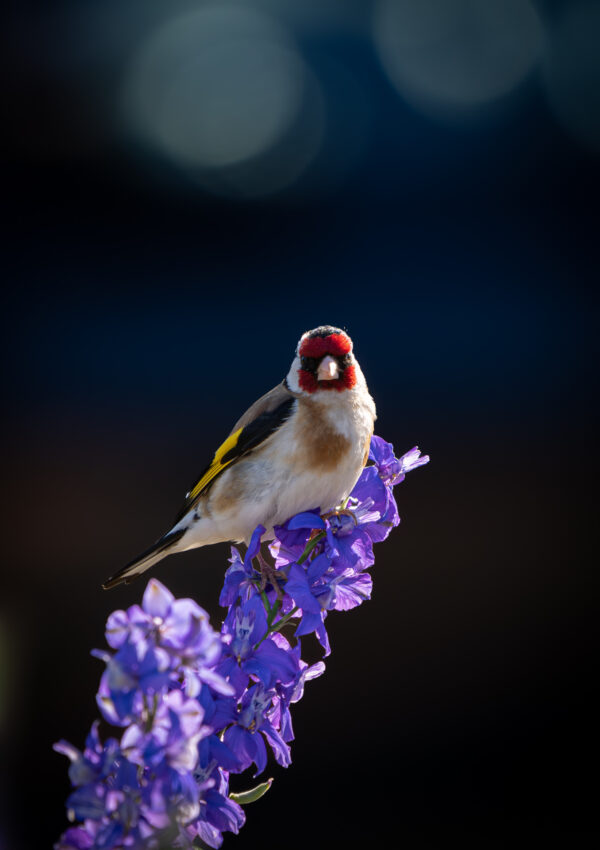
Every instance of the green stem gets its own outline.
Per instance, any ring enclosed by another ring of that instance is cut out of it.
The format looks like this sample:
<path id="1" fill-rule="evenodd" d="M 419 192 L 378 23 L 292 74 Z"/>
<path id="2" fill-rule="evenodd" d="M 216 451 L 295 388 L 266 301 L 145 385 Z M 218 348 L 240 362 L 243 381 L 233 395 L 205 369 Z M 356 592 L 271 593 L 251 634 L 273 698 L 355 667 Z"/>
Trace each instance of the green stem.
<path id="1" fill-rule="evenodd" d="M 270 634 L 278 631 L 289 622 L 295 613 L 299 610 L 299 606 L 295 606 L 292 610 L 273 625 L 273 622 L 268 623 L 266 631 L 259 641 L 253 646 L 255 651 Z M 273 609 L 274 610 L 277 606 L 277 602 Z"/>
<path id="2" fill-rule="evenodd" d="M 259 641 L 254 645 L 255 651 L 270 634 L 278 631 L 285 626 L 299 609 L 299 606 L 294 607 L 290 612 L 274 624 L 272 624 L 281 607 L 281 600 L 277 599 L 271 609 L 266 593 L 263 589 L 260 593 L 267 616 L 267 628 L 264 634 Z M 326 532 L 323 530 L 313 537 L 307 544 L 302 554 L 297 561 L 299 565 L 305 562 L 313 549 L 326 535 Z"/>
<path id="3" fill-rule="evenodd" d="M 279 620 L 276 624 L 271 627 L 271 632 L 276 632 L 285 626 L 294 615 L 299 609 L 299 606 L 295 606 L 290 612 Z"/>
<path id="4" fill-rule="evenodd" d="M 158 694 L 153 695 L 152 707 L 149 706 L 147 695 L 143 694 L 143 702 L 145 713 L 145 725 L 147 733 L 151 731 L 158 704 Z"/>
<path id="5" fill-rule="evenodd" d="M 326 532 L 324 530 L 319 532 L 316 536 L 309 541 L 306 546 L 304 551 L 296 563 L 302 564 L 308 557 L 313 548 L 326 536 Z"/>
<path id="6" fill-rule="evenodd" d="M 270 628 L 275 618 L 281 607 L 281 599 L 276 599 L 272 609 L 268 613 L 268 627 Z"/>
<path id="7" fill-rule="evenodd" d="M 269 621 L 272 617 L 272 610 L 269 603 L 268 598 L 265 591 L 261 589 L 260 593 L 267 615 Z"/>

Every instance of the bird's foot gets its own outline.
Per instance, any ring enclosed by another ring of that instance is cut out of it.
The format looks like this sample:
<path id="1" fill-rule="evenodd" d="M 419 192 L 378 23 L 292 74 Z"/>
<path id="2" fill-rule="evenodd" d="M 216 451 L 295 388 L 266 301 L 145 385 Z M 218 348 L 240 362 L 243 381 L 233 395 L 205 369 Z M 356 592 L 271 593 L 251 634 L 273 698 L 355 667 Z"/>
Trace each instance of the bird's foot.
<path id="1" fill-rule="evenodd" d="M 355 525 L 358 525 L 358 521 L 356 517 L 354 512 L 347 508 L 336 508 L 322 515 L 322 519 L 328 519 L 334 516 L 346 516 L 350 517 L 353 521 Z"/>
<path id="2" fill-rule="evenodd" d="M 267 584 L 271 584 L 276 593 L 277 599 L 283 600 L 283 592 L 279 584 L 278 579 L 283 579 L 286 577 L 284 573 L 276 568 L 265 560 L 259 549 L 256 557 L 259 563 L 261 576 L 260 587 L 261 592 L 266 589 Z"/>

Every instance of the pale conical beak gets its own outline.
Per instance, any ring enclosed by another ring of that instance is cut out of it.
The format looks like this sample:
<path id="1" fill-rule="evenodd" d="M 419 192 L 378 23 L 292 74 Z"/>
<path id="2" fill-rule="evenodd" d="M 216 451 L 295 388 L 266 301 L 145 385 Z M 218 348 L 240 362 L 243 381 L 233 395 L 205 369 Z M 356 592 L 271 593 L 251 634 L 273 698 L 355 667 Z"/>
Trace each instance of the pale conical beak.
<path id="1" fill-rule="evenodd" d="M 324 381 L 337 379 L 339 376 L 339 368 L 336 360 L 333 357 L 329 356 L 324 357 L 319 365 L 317 373 L 317 378 L 319 381 L 324 380 Z"/>

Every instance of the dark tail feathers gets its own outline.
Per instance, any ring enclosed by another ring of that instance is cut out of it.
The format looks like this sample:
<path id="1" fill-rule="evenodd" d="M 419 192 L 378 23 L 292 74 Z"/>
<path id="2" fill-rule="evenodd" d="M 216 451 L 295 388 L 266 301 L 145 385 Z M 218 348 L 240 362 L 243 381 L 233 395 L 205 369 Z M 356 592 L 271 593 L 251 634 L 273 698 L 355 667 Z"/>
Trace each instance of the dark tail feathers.
<path id="1" fill-rule="evenodd" d="M 102 586 L 105 590 L 110 589 L 123 582 L 127 583 L 131 583 L 134 579 L 168 554 L 168 550 L 185 534 L 186 529 L 181 529 L 169 533 L 160 538 L 156 543 L 133 560 L 106 581 Z"/>

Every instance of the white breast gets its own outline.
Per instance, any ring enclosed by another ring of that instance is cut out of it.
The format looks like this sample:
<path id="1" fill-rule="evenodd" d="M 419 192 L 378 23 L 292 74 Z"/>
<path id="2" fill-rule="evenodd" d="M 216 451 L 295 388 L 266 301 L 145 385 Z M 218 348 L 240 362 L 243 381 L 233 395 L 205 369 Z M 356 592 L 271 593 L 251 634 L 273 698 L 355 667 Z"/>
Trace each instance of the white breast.
<path id="1" fill-rule="evenodd" d="M 302 434 L 298 433 L 299 417 L 296 411 L 264 445 L 223 472 L 211 487 L 201 513 L 203 518 L 192 525 L 182 542 L 186 548 L 227 540 L 248 542 L 255 527 L 260 523 L 267 528 L 266 537 L 273 537 L 273 526 L 281 524 L 298 512 L 318 508 L 323 512 L 333 508 L 350 493 L 363 468 L 365 452 L 375 419 L 375 406 L 361 374 L 356 387 L 341 393 L 334 391 L 319 394 L 310 402 L 319 404 L 325 432 L 349 447 L 340 462 L 325 468 L 302 460 Z"/>

